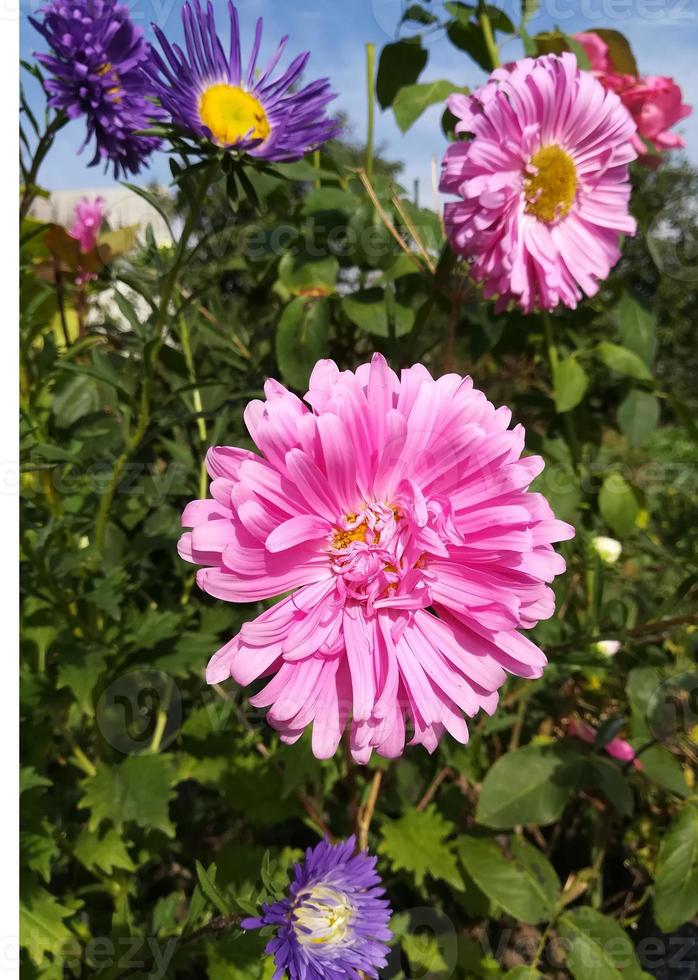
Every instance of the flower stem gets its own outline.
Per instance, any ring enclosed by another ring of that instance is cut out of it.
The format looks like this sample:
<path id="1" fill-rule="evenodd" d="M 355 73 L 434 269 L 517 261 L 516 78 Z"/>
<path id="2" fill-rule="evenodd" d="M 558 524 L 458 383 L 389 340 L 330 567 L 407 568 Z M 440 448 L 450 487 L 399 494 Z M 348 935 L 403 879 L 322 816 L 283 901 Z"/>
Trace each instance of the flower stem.
<path id="1" fill-rule="evenodd" d="M 368 845 L 368 835 L 375 808 L 379 795 L 383 777 L 383 770 L 376 770 L 373 776 L 366 804 L 359 809 L 357 820 L 357 851 L 362 851 L 366 849 Z"/>
<path id="2" fill-rule="evenodd" d="M 40 138 L 29 168 L 22 193 L 19 212 L 20 221 L 25 218 L 38 192 L 37 181 L 39 169 L 51 147 L 55 136 L 68 122 L 68 117 L 62 112 L 57 112 Z"/>
<path id="3" fill-rule="evenodd" d="M 95 544 L 98 552 L 103 551 L 109 513 L 118 482 L 129 459 L 139 446 L 147 430 L 150 420 L 150 398 L 152 384 L 160 352 L 164 342 L 164 328 L 179 272 L 186 254 L 186 246 L 200 216 L 200 210 L 213 177 L 213 168 L 209 167 L 203 171 L 195 198 L 192 203 L 179 240 L 172 265 L 164 283 L 154 324 L 154 339 L 144 355 L 144 376 L 136 425 L 124 449 L 116 460 L 108 483 L 100 501 L 95 526 Z"/>
<path id="4" fill-rule="evenodd" d="M 365 168 L 369 181 L 372 177 L 373 171 L 374 139 L 375 111 L 375 86 L 374 81 L 375 47 L 373 43 L 367 42 L 365 46 L 366 54 L 366 77 L 368 110 L 367 121 L 366 163 Z"/>
<path id="5" fill-rule="evenodd" d="M 190 381 L 194 387 L 192 397 L 194 409 L 197 414 L 197 425 L 200 441 L 204 450 L 200 470 L 199 493 L 200 499 L 205 499 L 207 486 L 207 475 L 205 463 L 205 451 L 208 442 L 207 427 L 203 414 L 203 406 L 200 391 L 197 385 L 195 367 L 191 348 L 189 328 L 185 315 L 181 313 L 180 318 L 180 338 Z"/>
<path id="6" fill-rule="evenodd" d="M 556 375 L 559 362 L 559 356 L 555 340 L 552 318 L 547 311 L 542 311 L 541 317 L 544 333 L 547 356 L 550 368 L 551 382 L 554 392 Z M 567 440 L 570 450 L 574 470 L 579 471 L 580 455 L 579 445 L 574 427 L 572 416 L 569 411 L 562 413 L 564 426 Z"/>
<path id="7" fill-rule="evenodd" d="M 489 15 L 487 11 L 487 5 L 483 0 L 479 0 L 478 7 L 478 19 L 482 32 L 484 41 L 488 51 L 492 65 L 492 69 L 497 69 L 500 65 L 499 52 L 495 39 Z"/>

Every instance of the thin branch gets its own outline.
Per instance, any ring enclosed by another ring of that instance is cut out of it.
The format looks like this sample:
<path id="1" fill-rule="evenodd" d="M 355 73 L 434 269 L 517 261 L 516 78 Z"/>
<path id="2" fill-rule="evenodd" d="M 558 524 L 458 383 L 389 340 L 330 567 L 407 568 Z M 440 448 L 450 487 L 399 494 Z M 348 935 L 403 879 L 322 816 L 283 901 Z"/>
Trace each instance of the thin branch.
<path id="1" fill-rule="evenodd" d="M 424 272 L 423 267 L 416 255 L 408 247 L 395 227 L 386 211 L 381 204 L 368 176 L 363 168 L 358 168 L 356 172 L 364 187 L 374 207 L 379 215 L 385 226 L 400 248 L 408 257 L 420 272 Z"/>
<path id="2" fill-rule="evenodd" d="M 393 192 L 392 196 L 392 200 L 403 222 L 407 228 L 415 243 L 419 251 L 426 263 L 431 274 L 434 275 L 436 271 L 436 265 L 423 244 L 416 228 L 397 193 Z"/>
<path id="3" fill-rule="evenodd" d="M 362 851 L 366 849 L 368 845 L 368 835 L 373 815 L 380 791 L 383 777 L 383 770 L 376 770 L 373 776 L 368 799 L 366 804 L 359 809 L 357 820 L 357 851 Z"/>
<path id="4" fill-rule="evenodd" d="M 433 799 L 439 788 L 444 781 L 453 776 L 453 771 L 448 767 L 444 767 L 436 774 L 422 797 L 415 807 L 416 811 L 423 811 Z"/>

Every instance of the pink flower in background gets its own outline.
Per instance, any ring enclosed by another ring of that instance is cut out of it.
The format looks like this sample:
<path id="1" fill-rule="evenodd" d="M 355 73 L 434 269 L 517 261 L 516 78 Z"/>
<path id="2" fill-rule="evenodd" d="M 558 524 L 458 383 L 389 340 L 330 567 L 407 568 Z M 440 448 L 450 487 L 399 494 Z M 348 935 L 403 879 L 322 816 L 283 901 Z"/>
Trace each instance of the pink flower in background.
<path id="1" fill-rule="evenodd" d="M 616 94 L 605 90 L 591 73 L 579 71 L 574 55 L 567 53 L 523 60 L 493 72 L 487 84 L 468 96 L 454 93 L 448 100 L 448 107 L 457 118 L 456 132 L 472 137 L 449 146 L 442 167 L 441 189 L 461 198 L 445 206 L 446 225 L 453 249 L 470 261 L 472 276 L 484 285 L 484 297 L 496 297 L 498 312 L 514 301 L 527 313 L 539 309 L 552 310 L 559 304 L 574 308 L 583 294 L 593 295 L 619 257 L 619 235 L 635 233 L 635 222 L 627 210 L 630 193 L 628 165 L 636 156 L 632 141 L 635 125 Z"/>
<path id="2" fill-rule="evenodd" d="M 74 208 L 74 222 L 68 234 L 79 242 L 81 252 L 85 253 L 91 251 L 95 248 L 104 212 L 103 208 L 104 200 L 99 195 L 91 202 L 87 197 L 83 197 Z"/>
<path id="3" fill-rule="evenodd" d="M 632 140 L 641 162 L 653 166 L 658 163 L 656 155 L 664 151 L 686 146 L 682 137 L 669 131 L 675 124 L 690 115 L 692 108 L 682 102 L 681 88 L 670 77 L 662 76 L 637 77 L 631 74 L 618 73 L 615 69 L 606 42 L 594 32 L 577 34 L 573 37 L 582 45 L 588 58 L 593 72 L 605 88 L 617 93 L 635 121 L 638 130 Z M 654 152 L 647 153 L 647 143 Z"/>
<path id="4" fill-rule="evenodd" d="M 639 770 L 643 768 L 642 763 L 636 757 L 635 751 L 628 742 L 620 738 L 612 738 L 604 747 L 605 751 L 611 756 L 623 762 L 633 762 L 633 766 Z M 596 738 L 596 730 L 589 724 L 577 718 L 571 718 L 568 723 L 568 734 L 581 740 L 588 744 L 593 744 Z"/>
<path id="5" fill-rule="evenodd" d="M 511 411 L 494 407 L 469 379 L 450 374 L 435 380 L 421 364 L 395 374 L 379 354 L 370 363 L 342 373 L 331 360 L 320 361 L 313 371 L 305 403 L 273 379 L 265 384 L 266 400 L 249 403 L 244 419 L 260 454 L 232 447 L 215 447 L 206 455 L 213 499 L 192 501 L 183 512 L 180 556 L 199 565 L 198 585 L 212 596 L 232 602 L 254 602 L 289 593 L 249 623 L 213 656 L 206 673 L 211 684 L 231 677 L 242 686 L 266 676 L 268 684 L 250 699 L 253 706 L 269 708 L 267 720 L 291 744 L 312 724 L 312 749 L 319 759 L 333 755 L 348 724 L 353 758 L 366 763 L 373 749 L 388 757 L 401 755 L 407 737 L 433 751 L 445 730 L 464 743 L 469 735 L 463 715 L 494 711 L 507 672 L 530 679 L 541 676 L 546 660 L 543 652 L 520 632 L 553 615 L 554 597 L 548 583 L 566 567 L 551 543 L 573 537 L 574 529 L 554 517 L 544 497 L 527 489 L 544 466 L 540 457 L 523 457 L 524 428 L 509 429 Z"/>

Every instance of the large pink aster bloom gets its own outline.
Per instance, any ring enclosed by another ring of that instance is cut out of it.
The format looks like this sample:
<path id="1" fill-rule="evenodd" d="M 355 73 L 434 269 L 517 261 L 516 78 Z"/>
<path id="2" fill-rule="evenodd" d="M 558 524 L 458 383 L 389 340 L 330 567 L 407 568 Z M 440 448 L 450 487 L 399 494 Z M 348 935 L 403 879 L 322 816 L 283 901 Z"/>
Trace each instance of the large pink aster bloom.
<path id="1" fill-rule="evenodd" d="M 201 566 L 196 581 L 208 594 L 231 602 L 251 602 L 290 593 L 249 623 L 211 658 L 206 677 L 213 684 L 231 677 L 243 686 L 266 675 L 270 680 L 250 703 L 268 709 L 267 720 L 291 744 L 312 723 L 312 749 L 319 759 L 332 756 L 348 723 L 353 758 L 365 763 L 374 748 L 388 758 L 402 754 L 406 735 L 432 752 L 445 730 L 464 743 L 469 735 L 464 715 L 494 711 L 506 674 L 538 678 L 547 660 L 539 648 L 518 631 L 552 615 L 555 600 L 548 584 L 566 565 L 550 544 L 573 536 L 573 528 L 555 519 L 544 497 L 527 489 L 544 464 L 539 457 L 521 458 L 525 433 L 520 425 L 509 431 L 511 411 L 494 407 L 469 379 L 452 374 L 434 380 L 421 364 L 403 371 L 399 379 L 379 354 L 352 374 L 326 359 L 315 365 L 305 403 L 274 380 L 266 382 L 266 400 L 249 403 L 244 420 L 261 454 L 230 447 L 211 448 L 207 456 L 213 499 L 192 501 L 183 512 L 183 525 L 194 529 L 180 538 L 180 556 Z"/>
<path id="2" fill-rule="evenodd" d="M 574 55 L 567 53 L 523 60 L 493 72 L 488 82 L 471 95 L 454 94 L 448 100 L 448 107 L 458 119 L 455 132 L 471 136 L 448 147 L 442 169 L 441 189 L 461 199 L 446 205 L 445 217 L 452 248 L 470 261 L 472 277 L 484 284 L 484 296 L 497 298 L 498 311 L 513 301 L 527 313 L 537 309 L 553 310 L 559 303 L 574 308 L 583 294 L 593 295 L 620 255 L 618 235 L 635 233 L 635 222 L 628 212 L 629 189 L 628 164 L 637 156 L 632 144 L 635 124 L 615 93 L 606 90 L 591 73 L 579 71 Z"/>

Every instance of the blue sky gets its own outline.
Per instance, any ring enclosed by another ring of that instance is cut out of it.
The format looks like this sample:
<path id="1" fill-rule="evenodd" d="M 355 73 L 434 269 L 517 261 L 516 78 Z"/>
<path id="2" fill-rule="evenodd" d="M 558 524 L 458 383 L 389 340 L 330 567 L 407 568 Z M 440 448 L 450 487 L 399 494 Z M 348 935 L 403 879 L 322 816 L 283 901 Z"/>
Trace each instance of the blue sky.
<path id="1" fill-rule="evenodd" d="M 265 30 L 262 55 L 272 53 L 281 34 L 290 34 L 289 57 L 308 48 L 312 53 L 307 77 L 330 76 L 338 96 L 334 105 L 348 114 L 353 134 L 359 139 L 366 130 L 366 106 L 364 42 L 374 41 L 377 51 L 393 37 L 400 10 L 400 0 L 264 0 L 237 0 L 244 41 L 251 36 L 256 16 L 263 15 Z M 698 0 L 543 0 L 529 27 L 532 33 L 558 25 L 568 33 L 603 25 L 623 32 L 631 41 L 641 73 L 672 75 L 684 91 L 684 101 L 698 104 Z M 434 106 L 403 136 L 397 127 L 390 111 L 376 114 L 376 141 L 386 143 L 388 156 L 404 161 L 403 183 L 411 190 L 413 181 L 419 178 L 422 200 L 427 204 L 431 196 L 431 160 L 434 155 L 440 160 L 446 145 L 439 128 L 440 110 Z M 41 182 L 50 189 L 90 189 L 111 186 L 114 181 L 98 167 L 88 168 L 89 150 L 77 155 L 84 133 L 79 119 L 64 130 L 41 172 Z M 430 59 L 420 81 L 445 78 L 461 85 L 476 85 L 484 75 L 469 58 L 441 37 L 429 43 Z M 181 37 L 179 14 L 182 0 L 125 0 L 136 23 L 141 24 L 151 38 L 150 21 L 157 22 L 171 39 Z M 22 0 L 21 51 L 25 58 L 44 43 L 27 21 L 27 14 L 38 6 Z M 698 109 L 678 127 L 686 139 L 689 157 L 698 164 Z M 159 155 L 141 182 L 153 177 L 167 183 L 169 173 L 164 155 Z M 520 0 L 499 0 L 498 4 L 517 22 Z M 503 47 L 503 57 L 511 61 L 522 54 L 518 41 L 511 41 Z M 215 0 L 220 25 L 227 35 L 227 5 L 221 0 Z M 41 91 L 32 90 L 32 102 L 41 105 Z"/>

